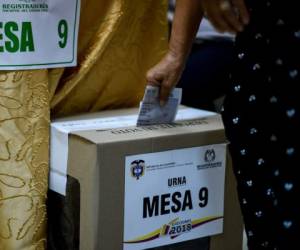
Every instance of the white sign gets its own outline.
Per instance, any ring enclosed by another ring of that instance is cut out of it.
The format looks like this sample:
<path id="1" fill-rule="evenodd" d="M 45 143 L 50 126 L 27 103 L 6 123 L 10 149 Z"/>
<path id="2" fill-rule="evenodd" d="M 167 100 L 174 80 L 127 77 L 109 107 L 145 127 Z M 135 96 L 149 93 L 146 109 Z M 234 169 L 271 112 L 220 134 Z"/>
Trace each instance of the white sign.
<path id="1" fill-rule="evenodd" d="M 0 0 L 0 70 L 11 70 L 34 69 L 62 67 L 75 66 L 77 62 L 77 43 L 79 22 L 80 6 L 80 0 Z"/>
<path id="2" fill-rule="evenodd" d="M 126 156 L 125 193 L 124 243 L 124 250 L 138 250 L 156 247 L 222 233 L 223 229 L 225 172 L 226 150 L 226 144 L 213 145 L 146 154 L 130 156 Z"/>

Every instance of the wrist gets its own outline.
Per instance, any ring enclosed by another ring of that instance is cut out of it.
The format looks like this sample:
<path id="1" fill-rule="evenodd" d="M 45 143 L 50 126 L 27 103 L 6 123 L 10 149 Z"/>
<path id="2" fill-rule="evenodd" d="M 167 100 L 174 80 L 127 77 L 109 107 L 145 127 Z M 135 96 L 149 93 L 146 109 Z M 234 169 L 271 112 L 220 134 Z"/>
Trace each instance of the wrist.
<path id="1" fill-rule="evenodd" d="M 185 64 L 185 60 L 186 61 L 188 56 L 190 52 L 190 49 L 191 45 L 188 45 L 182 42 L 178 41 L 177 42 L 174 38 L 173 41 L 170 41 L 168 53 L 177 61 L 181 63 L 181 64 Z"/>
<path id="2" fill-rule="evenodd" d="M 184 66 L 187 59 L 188 53 L 175 49 L 171 47 L 169 47 L 169 49 L 167 53 L 166 57 L 173 62 L 173 66 L 174 65 L 178 68 L 180 68 Z"/>

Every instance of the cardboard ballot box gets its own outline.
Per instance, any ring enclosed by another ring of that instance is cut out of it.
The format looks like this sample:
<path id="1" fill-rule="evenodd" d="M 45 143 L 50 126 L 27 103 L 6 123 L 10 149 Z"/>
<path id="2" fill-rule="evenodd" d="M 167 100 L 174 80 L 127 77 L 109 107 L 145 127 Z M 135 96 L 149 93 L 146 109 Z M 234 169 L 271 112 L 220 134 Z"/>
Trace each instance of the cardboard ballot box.
<path id="1" fill-rule="evenodd" d="M 51 129 L 51 157 L 50 188 L 48 204 L 49 218 L 49 230 L 48 249 L 114 250 L 157 249 L 163 250 L 172 249 L 199 250 L 242 250 L 242 223 L 236 195 L 235 182 L 226 150 L 226 142 L 223 125 L 219 115 L 212 113 L 184 107 L 180 109 L 175 123 L 143 127 L 135 127 L 137 109 L 105 112 L 68 118 L 53 123 Z M 200 249 L 198 242 L 206 243 Z"/>

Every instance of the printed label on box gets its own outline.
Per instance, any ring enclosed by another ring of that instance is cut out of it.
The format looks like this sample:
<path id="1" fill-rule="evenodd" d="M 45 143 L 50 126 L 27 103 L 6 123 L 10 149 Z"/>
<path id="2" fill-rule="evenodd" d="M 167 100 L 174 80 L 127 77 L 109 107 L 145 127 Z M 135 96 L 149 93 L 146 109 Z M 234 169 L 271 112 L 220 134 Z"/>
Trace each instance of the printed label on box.
<path id="1" fill-rule="evenodd" d="M 0 0 L 0 70 L 11 70 L 34 69 L 75 66 L 77 62 L 77 44 L 79 20 L 80 8 L 80 0 Z"/>
<path id="2" fill-rule="evenodd" d="M 125 183 L 124 240 L 123 250 L 139 250 L 166 245 L 222 233 L 223 229 L 225 172 L 226 160 L 226 144 L 218 144 L 214 145 L 175 150 L 131 156 L 127 156 L 125 162 L 126 166 Z"/>

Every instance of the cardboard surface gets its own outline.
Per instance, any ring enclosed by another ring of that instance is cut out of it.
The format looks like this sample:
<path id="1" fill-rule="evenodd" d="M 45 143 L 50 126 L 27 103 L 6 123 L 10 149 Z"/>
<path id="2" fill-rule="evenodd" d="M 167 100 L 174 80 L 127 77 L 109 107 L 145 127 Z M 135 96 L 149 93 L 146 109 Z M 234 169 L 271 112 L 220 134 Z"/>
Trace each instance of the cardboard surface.
<path id="1" fill-rule="evenodd" d="M 145 127 L 138 127 L 119 128 L 108 130 L 100 130 L 80 131 L 69 134 L 67 175 L 79 181 L 80 187 L 80 208 L 74 208 L 80 210 L 79 249 L 86 250 L 123 250 L 124 209 L 124 188 L 125 184 L 124 161 L 126 156 L 186 148 L 197 147 L 205 145 L 226 143 L 223 125 L 219 115 L 186 121 L 181 121 L 176 124 Z M 242 224 L 236 196 L 235 181 L 233 177 L 230 163 L 228 163 L 226 173 L 225 202 L 224 233 L 220 235 L 211 237 L 210 244 L 210 250 L 242 250 Z M 125 115 L 134 114 L 137 110 L 123 111 L 109 112 L 109 115 Z M 88 116 L 79 116 L 78 120 L 86 118 Z M 67 192 L 67 197 L 72 194 Z"/>
<path id="2" fill-rule="evenodd" d="M 69 134 L 77 134 L 83 138 L 91 141 L 97 144 L 97 135 L 101 141 L 105 139 L 104 135 L 99 133 L 95 134 L 94 131 L 105 131 L 109 129 L 117 128 L 134 127 L 129 130 L 116 132 L 118 135 L 115 139 L 122 138 L 121 134 L 128 134 L 132 129 L 142 131 L 142 128 L 136 128 L 135 126 L 138 118 L 136 109 L 125 109 L 123 110 L 100 112 L 92 114 L 75 116 L 57 120 L 51 123 L 51 128 L 50 147 L 51 151 L 50 158 L 50 180 L 49 185 L 50 189 L 61 194 L 65 195 L 67 178 L 67 173 L 69 142 Z M 191 120 L 215 116 L 215 113 L 191 108 L 184 107 L 182 106 L 179 110 L 176 117 L 176 122 L 187 120 Z M 154 127 L 147 127 L 148 130 L 158 130 L 163 127 L 156 128 Z M 111 134 L 108 135 L 108 140 L 111 140 Z M 178 129 L 180 124 L 176 124 Z M 165 125 L 167 128 L 171 125 Z"/>

